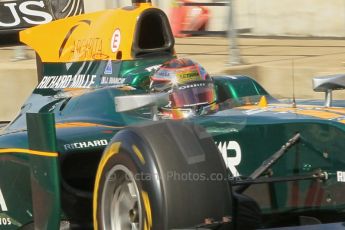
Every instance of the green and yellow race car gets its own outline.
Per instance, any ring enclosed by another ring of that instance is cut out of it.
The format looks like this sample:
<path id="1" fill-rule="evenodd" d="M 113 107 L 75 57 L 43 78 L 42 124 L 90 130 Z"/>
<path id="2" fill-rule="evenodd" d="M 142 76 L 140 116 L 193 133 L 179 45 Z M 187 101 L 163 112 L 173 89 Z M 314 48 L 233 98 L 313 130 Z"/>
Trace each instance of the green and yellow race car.
<path id="1" fill-rule="evenodd" d="M 345 101 L 332 101 L 332 91 L 345 88 L 345 74 L 314 78 L 314 90 L 326 92 L 326 101 L 278 101 L 254 80 L 246 76 L 209 76 L 203 67 L 188 59 L 178 59 L 174 50 L 174 41 L 168 20 L 163 11 L 152 6 L 150 1 L 133 1 L 130 7 L 74 16 L 33 27 L 20 32 L 20 41 L 32 47 L 37 52 L 39 83 L 22 107 L 17 117 L 0 130 L 0 229 L 113 229 L 117 230 L 142 229 L 345 229 L 345 154 Z"/>

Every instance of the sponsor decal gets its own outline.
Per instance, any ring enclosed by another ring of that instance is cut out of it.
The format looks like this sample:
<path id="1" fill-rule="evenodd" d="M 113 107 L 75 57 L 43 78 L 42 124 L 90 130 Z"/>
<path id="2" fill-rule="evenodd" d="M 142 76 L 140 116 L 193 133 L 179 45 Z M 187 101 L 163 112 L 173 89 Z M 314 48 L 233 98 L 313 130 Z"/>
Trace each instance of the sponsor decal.
<path id="1" fill-rule="evenodd" d="M 175 75 L 170 74 L 169 71 L 168 71 L 164 69 L 159 69 L 158 71 L 154 73 L 151 77 L 151 80 L 158 81 L 163 81 L 170 82 L 172 79 L 173 77 L 175 80 Z"/>
<path id="2" fill-rule="evenodd" d="M 337 171 L 337 181 L 340 182 L 345 182 L 345 172 L 343 171 Z"/>
<path id="3" fill-rule="evenodd" d="M 74 42 L 72 49 L 72 58 L 79 59 L 87 58 L 92 59 L 101 59 L 106 56 L 102 53 L 102 39 L 97 37 L 95 38 L 80 39 L 75 41 Z"/>
<path id="4" fill-rule="evenodd" d="M 50 1 L 46 1 L 50 4 L 52 12 L 54 16 L 54 18 L 60 19 L 61 18 L 69 17 L 74 15 L 78 15 L 79 14 L 84 13 L 84 1 L 82 0 L 48 0 Z"/>
<path id="5" fill-rule="evenodd" d="M 197 70 L 184 70 L 186 71 L 182 71 L 177 73 L 176 72 L 177 82 L 182 84 L 185 83 L 195 81 L 202 80 L 202 78 Z"/>
<path id="6" fill-rule="evenodd" d="M 0 211 L 8 211 L 8 209 L 3 195 L 1 189 L 0 190 Z"/>
<path id="7" fill-rule="evenodd" d="M 191 88 L 206 87 L 207 85 L 207 83 L 193 83 L 195 84 L 184 85 L 177 87 L 181 90 Z"/>
<path id="8" fill-rule="evenodd" d="M 101 139 L 103 140 L 96 140 L 90 141 L 78 142 L 69 144 L 65 144 L 64 146 L 65 150 L 73 150 L 77 149 L 92 148 L 106 146 L 108 145 L 108 141 L 105 139 Z"/>
<path id="9" fill-rule="evenodd" d="M 40 89 L 44 89 L 51 88 L 55 89 L 74 88 L 90 88 L 95 82 L 96 75 L 61 75 L 57 76 L 44 76 L 39 85 L 35 88 Z"/>
<path id="10" fill-rule="evenodd" d="M 231 172 L 233 176 L 240 176 L 240 174 L 236 168 L 241 162 L 242 155 L 241 148 L 238 142 L 234 141 L 230 141 L 226 142 L 221 142 L 217 143 L 216 141 L 216 145 L 217 145 L 219 150 L 221 153 L 226 165 L 229 169 Z M 230 154 L 234 155 L 232 154 L 235 153 L 235 156 L 227 156 Z"/>
<path id="11" fill-rule="evenodd" d="M 109 58 L 109 56 L 103 53 L 103 40 L 98 37 L 87 38 L 83 39 L 77 39 L 75 40 L 71 38 L 75 31 L 81 30 L 91 26 L 91 20 L 81 20 L 71 27 L 64 37 L 63 41 L 60 46 L 59 51 L 59 55 L 60 59 L 64 52 L 69 53 L 72 59 L 91 59 L 100 60 Z M 68 49 L 65 48 L 68 47 Z"/>
<path id="12" fill-rule="evenodd" d="M 157 65 L 156 65 L 145 68 L 146 71 L 151 72 L 156 71 L 160 68 L 161 64 Z"/>
<path id="13" fill-rule="evenodd" d="M 107 64 L 105 68 L 104 74 L 112 74 L 112 64 L 111 60 L 108 60 Z"/>
<path id="14" fill-rule="evenodd" d="M 10 29 L 13 27 L 18 27 L 20 24 L 20 27 L 25 27 L 30 26 L 47 23 L 53 20 L 53 18 L 48 12 L 48 8 L 43 0 L 39 1 L 33 1 L 35 0 L 27 1 L 17 1 L 12 0 L 8 1 L 0 1 L 0 10 L 1 14 L 0 23 L 0 29 Z"/>
<path id="15" fill-rule="evenodd" d="M 79 24 L 77 24 L 70 28 L 70 29 L 67 33 L 59 49 L 59 56 L 60 58 L 70 38 L 74 32 L 75 31 L 81 26 L 84 25 L 90 26 L 91 25 L 91 21 L 89 20 L 82 20 L 77 23 Z M 74 50 L 76 49 L 72 49 L 72 53 L 74 53 Z"/>
<path id="16" fill-rule="evenodd" d="M 101 84 L 103 85 L 108 84 L 123 85 L 124 81 L 125 83 L 125 78 L 111 77 L 102 76 L 101 79 Z"/>
<path id="17" fill-rule="evenodd" d="M 114 51 L 114 53 L 118 51 L 121 43 L 121 33 L 119 29 L 116 29 L 113 34 L 112 36 L 111 43 L 111 49 L 113 53 Z"/>
<path id="18" fill-rule="evenodd" d="M 158 70 L 156 74 L 154 76 L 155 78 L 160 79 L 165 79 L 170 80 L 171 77 L 175 75 L 173 75 L 167 70 L 165 69 L 161 69 L 159 70 Z"/>
<path id="19" fill-rule="evenodd" d="M 12 225 L 11 219 L 7 217 L 8 218 L 4 218 L 0 217 L 0 226 L 7 226 Z"/>

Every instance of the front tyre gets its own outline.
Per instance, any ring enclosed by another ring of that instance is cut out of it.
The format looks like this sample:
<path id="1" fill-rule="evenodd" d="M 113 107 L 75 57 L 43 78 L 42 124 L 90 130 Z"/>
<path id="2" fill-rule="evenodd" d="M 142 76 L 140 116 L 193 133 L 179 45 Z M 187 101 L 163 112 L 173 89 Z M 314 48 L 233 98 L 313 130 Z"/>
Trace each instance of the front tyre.
<path id="1" fill-rule="evenodd" d="M 227 175 L 225 165 L 212 139 L 203 129 L 198 126 L 181 122 L 163 121 L 147 125 L 125 129 L 116 134 L 104 152 L 96 176 L 93 204 L 94 210 L 94 229 L 113 229 L 111 230 L 155 229 L 159 230 L 191 228 L 203 223 L 207 219 L 213 219 L 220 222 L 224 217 L 231 217 L 231 195 L 229 185 L 226 180 L 216 180 L 210 175 L 217 175 L 225 179 Z"/>

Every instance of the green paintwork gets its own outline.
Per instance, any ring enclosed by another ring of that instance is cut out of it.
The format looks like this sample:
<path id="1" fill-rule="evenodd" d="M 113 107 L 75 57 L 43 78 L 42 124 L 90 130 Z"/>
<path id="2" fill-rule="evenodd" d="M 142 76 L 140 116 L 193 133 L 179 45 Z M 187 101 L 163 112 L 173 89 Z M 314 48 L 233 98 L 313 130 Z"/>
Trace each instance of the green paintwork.
<path id="1" fill-rule="evenodd" d="M 60 216 L 60 184 L 59 163 L 57 157 L 45 157 L 30 155 L 31 183 L 33 207 L 35 229 L 45 229 L 58 230 L 61 222 L 55 217 Z M 54 116 L 52 113 L 46 114 L 37 114 L 27 113 L 27 120 L 29 149 L 50 152 L 57 152 L 55 124 Z"/>
<path id="2" fill-rule="evenodd" d="M 8 210 L 5 212 L 2 208 L 0 211 L 0 216 L 2 223 L 1 229 L 17 229 L 24 223 L 29 223 L 32 219 L 32 201 L 30 179 L 30 165 L 28 164 L 28 160 L 23 160 L 24 157 L 20 154 L 10 154 L 6 156 L 0 156 L 0 171 L 1 175 L 7 175 L 1 177 L 0 188 L 4 197 Z M 4 218 L 9 218 L 12 225 L 4 225 Z"/>
<path id="3" fill-rule="evenodd" d="M 58 229 L 59 221 L 56 217 L 60 215 L 60 196 L 59 191 L 60 185 L 59 170 L 59 166 L 57 157 L 52 157 L 36 156 L 26 152 L 20 153 L 12 153 L 9 150 L 9 154 L 0 154 L 1 175 L 7 175 L 7 177 L 3 177 L 0 184 L 7 207 L 8 211 L 0 210 L 1 229 L 16 229 L 23 224 L 30 223 L 35 217 L 35 226 L 39 229 Z M 28 141 L 27 136 L 22 136 L 23 140 L 28 144 L 29 149 L 50 152 L 56 152 L 56 148 L 55 123 L 53 114 L 36 115 L 28 114 L 28 129 L 30 134 Z M 4 219 L 10 218 L 11 224 L 5 223 Z M 25 147 L 23 146 L 7 146 L 5 147 L 20 148 Z"/>
<path id="4" fill-rule="evenodd" d="M 249 96 L 262 95 L 268 95 L 268 93 L 256 82 L 247 77 L 243 76 L 239 77 L 232 76 L 235 81 L 229 81 L 228 77 L 217 77 L 216 82 L 216 87 L 218 98 L 219 101 L 223 102 L 228 99 L 239 99 L 243 97 Z"/>
<path id="5" fill-rule="evenodd" d="M 236 154 L 233 150 L 226 151 L 228 159 L 228 163 L 236 168 L 241 175 L 246 176 L 250 175 L 256 168 L 260 166 L 263 160 L 267 158 L 276 151 L 289 139 L 297 132 L 301 134 L 302 140 L 287 153 L 277 164 L 272 167 L 273 176 L 290 176 L 300 174 L 306 174 L 321 169 L 328 173 L 329 179 L 324 182 L 318 182 L 314 192 L 311 187 L 313 182 L 309 181 L 285 182 L 274 184 L 272 198 L 268 193 L 263 192 L 268 190 L 267 185 L 253 185 L 246 193 L 250 195 L 261 199 L 260 207 L 266 212 L 284 212 L 290 210 L 301 211 L 303 210 L 324 209 L 343 211 L 345 204 L 345 199 L 341 196 L 342 192 L 345 187 L 342 183 L 337 182 L 337 171 L 344 171 L 344 157 L 342 153 L 345 148 L 344 138 L 345 138 L 344 127 L 333 126 L 326 122 L 316 121 L 312 119 L 305 119 L 289 121 L 285 120 L 274 123 L 265 123 L 262 119 L 260 124 L 256 121 L 252 121 L 253 117 L 246 117 L 243 113 L 243 117 L 232 118 L 232 117 L 207 118 L 196 121 L 207 128 L 207 130 L 214 135 L 215 142 L 219 146 L 225 146 L 231 141 L 236 141 L 241 146 L 242 156 L 241 163 L 234 165 Z M 257 191 L 262 191 L 263 193 L 258 196 Z M 316 198 L 320 195 L 323 198 Z M 324 198 L 328 196 L 328 201 Z"/>

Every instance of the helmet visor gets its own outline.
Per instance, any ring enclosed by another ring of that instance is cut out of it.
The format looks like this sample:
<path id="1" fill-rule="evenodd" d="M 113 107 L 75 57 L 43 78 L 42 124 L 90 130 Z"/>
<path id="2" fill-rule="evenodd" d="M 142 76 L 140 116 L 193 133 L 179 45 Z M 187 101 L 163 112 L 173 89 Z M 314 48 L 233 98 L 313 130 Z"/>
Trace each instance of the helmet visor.
<path id="1" fill-rule="evenodd" d="M 216 96 L 214 86 L 212 82 L 204 83 L 206 82 L 197 82 L 189 84 L 183 85 L 178 86 L 178 88 L 172 90 L 172 92 L 170 95 L 171 106 L 174 108 L 180 108 L 206 104 L 210 104 L 216 101 Z"/>

